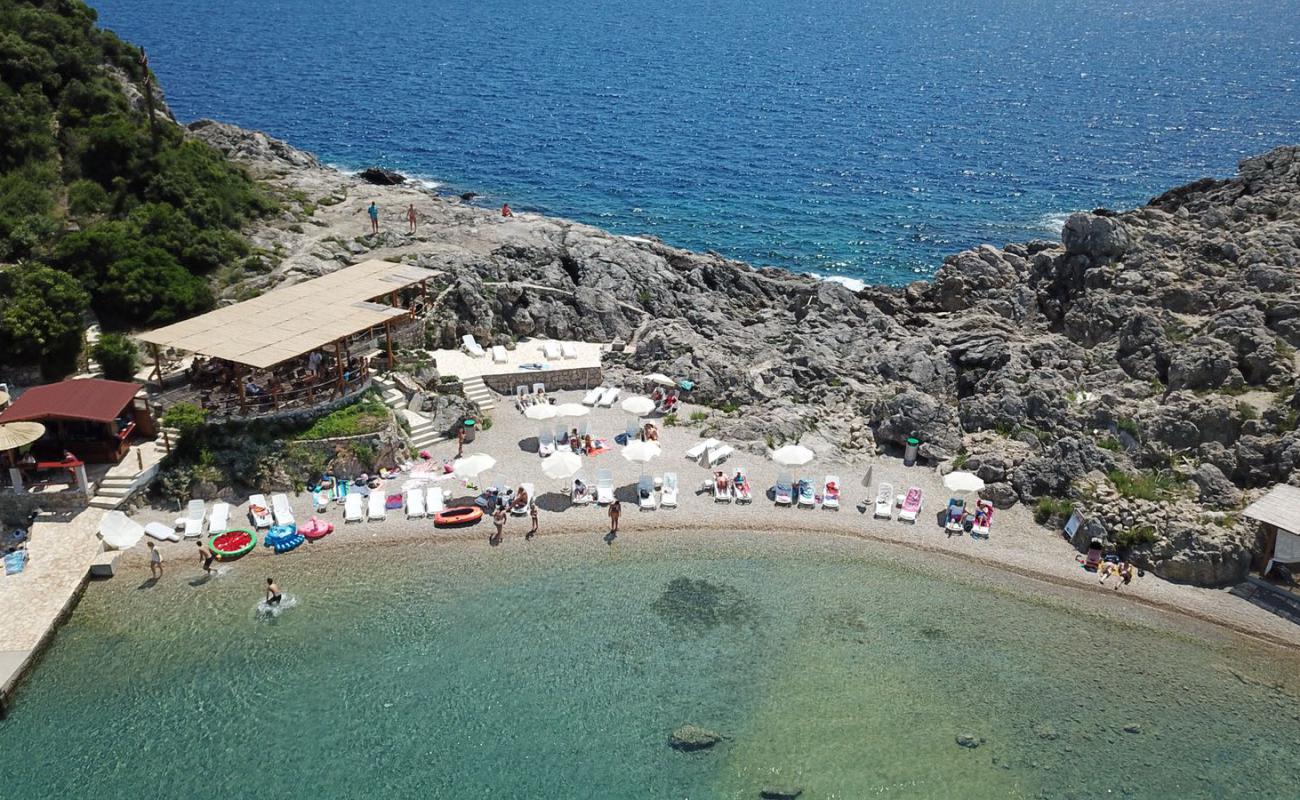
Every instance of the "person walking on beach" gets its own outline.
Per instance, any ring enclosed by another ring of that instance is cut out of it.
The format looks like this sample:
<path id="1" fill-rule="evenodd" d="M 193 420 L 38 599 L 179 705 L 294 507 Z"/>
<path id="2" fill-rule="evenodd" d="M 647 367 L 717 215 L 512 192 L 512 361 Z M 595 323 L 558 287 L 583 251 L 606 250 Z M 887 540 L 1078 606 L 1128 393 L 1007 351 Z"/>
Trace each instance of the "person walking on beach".
<path id="1" fill-rule="evenodd" d="M 621 514 L 621 502 L 616 499 L 610 506 L 608 513 L 610 521 L 610 533 L 617 534 L 619 527 L 619 521 Z"/>
<path id="2" fill-rule="evenodd" d="M 282 600 L 282 592 L 280 587 L 274 582 L 273 578 L 269 577 L 266 580 L 265 598 L 267 605 L 279 605 Z"/>
<path id="3" fill-rule="evenodd" d="M 531 529 L 526 536 L 526 540 L 530 540 L 536 536 L 538 532 L 539 522 L 539 513 L 536 504 L 533 504 L 530 508 Z"/>
<path id="4" fill-rule="evenodd" d="M 151 577 L 156 580 L 162 577 L 163 573 L 162 557 L 160 552 L 152 541 L 148 541 L 148 547 Z"/>
<path id="5" fill-rule="evenodd" d="M 502 217 L 513 217 L 513 213 L 508 203 L 503 203 L 502 207 L 501 212 Z"/>
<path id="6" fill-rule="evenodd" d="M 507 520 L 507 514 L 503 505 L 498 505 L 493 514 L 493 520 L 495 527 L 495 533 L 489 541 L 490 544 L 494 546 L 499 545 L 503 539 L 503 534 L 504 526 Z"/>
<path id="7" fill-rule="evenodd" d="M 457 459 L 462 458 L 466 435 L 463 423 L 457 430 Z"/>
<path id="8" fill-rule="evenodd" d="M 216 555 L 201 539 L 197 544 L 199 552 L 199 559 L 205 573 L 211 575 L 211 567 Z"/>
<path id="9" fill-rule="evenodd" d="M 409 233 L 413 234 L 416 232 L 417 220 L 417 213 L 413 203 L 408 206 L 407 218 L 409 225 Z"/>
<path id="10" fill-rule="evenodd" d="M 371 223 L 372 234 L 376 234 L 379 233 L 379 212 L 376 204 L 373 200 L 367 210 Z"/>

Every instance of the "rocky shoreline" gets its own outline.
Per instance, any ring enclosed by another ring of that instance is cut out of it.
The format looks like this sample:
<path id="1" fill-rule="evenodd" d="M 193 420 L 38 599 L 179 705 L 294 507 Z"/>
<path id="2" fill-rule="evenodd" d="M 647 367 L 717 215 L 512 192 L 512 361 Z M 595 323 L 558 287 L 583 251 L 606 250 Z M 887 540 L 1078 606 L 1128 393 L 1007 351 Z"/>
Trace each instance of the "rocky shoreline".
<path id="1" fill-rule="evenodd" d="M 654 371 L 690 376 L 700 384 L 694 399 L 712 407 L 706 431 L 754 451 L 797 440 L 829 459 L 847 462 L 900 448 L 909 435 L 922 439 L 921 456 L 941 469 L 973 469 L 989 483 L 984 495 L 1000 506 L 1035 503 L 1044 518 L 1058 520 L 1073 505 L 1090 519 L 1082 535 L 1106 537 L 1163 578 L 1218 585 L 1244 575 L 1257 544 L 1253 527 L 1236 513 L 1256 492 L 1294 477 L 1300 462 L 1295 346 L 1300 346 L 1300 302 L 1293 295 L 1300 264 L 1300 148 L 1284 147 L 1242 162 L 1238 176 L 1176 188 L 1129 212 L 1096 211 L 1070 216 L 1060 241 L 983 246 L 948 257 L 932 281 L 851 291 L 843 285 L 671 247 L 651 238 L 619 236 L 569 221 L 521 213 L 511 218 L 407 183 L 379 186 L 323 166 L 314 157 L 268 136 L 202 120 L 189 130 L 245 166 L 280 198 L 282 214 L 247 231 L 264 269 L 219 278 L 217 290 L 232 300 L 368 258 L 397 258 L 441 273 L 441 286 L 426 337 L 430 347 L 454 347 L 463 333 L 508 346 L 525 336 L 626 343 L 633 352 L 611 358 L 610 377 Z M 382 233 L 370 236 L 363 212 L 372 200 L 382 208 Z M 406 233 L 405 211 L 414 202 L 421 219 L 416 234 Z"/>

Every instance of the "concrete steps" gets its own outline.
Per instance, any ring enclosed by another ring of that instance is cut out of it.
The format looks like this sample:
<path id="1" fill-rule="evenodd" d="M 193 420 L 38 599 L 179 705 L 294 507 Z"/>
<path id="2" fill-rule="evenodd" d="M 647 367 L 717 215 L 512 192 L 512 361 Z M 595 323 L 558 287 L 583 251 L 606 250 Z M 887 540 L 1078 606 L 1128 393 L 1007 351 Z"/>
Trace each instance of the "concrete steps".
<path id="1" fill-rule="evenodd" d="M 403 408 L 398 412 L 407 423 L 409 427 L 408 437 L 412 445 L 417 451 L 426 449 L 441 442 L 446 441 L 448 437 L 435 430 L 433 423 L 427 418 L 417 413 Z"/>
<path id="2" fill-rule="evenodd" d="M 133 446 L 121 463 L 112 468 L 99 482 L 89 503 L 92 508 L 110 510 L 118 508 L 135 492 L 152 480 L 157 473 L 159 464 L 166 454 L 161 434 L 156 440 Z M 174 447 L 179 438 L 179 433 L 174 429 L 167 429 Z"/>
<path id="3" fill-rule="evenodd" d="M 405 394 L 389 379 L 379 376 L 375 376 L 372 381 L 373 386 L 380 392 L 381 398 L 385 405 L 391 409 L 397 410 L 405 408 L 407 401 Z"/>
<path id="4" fill-rule="evenodd" d="M 466 397 L 477 404 L 484 411 L 495 408 L 495 395 L 487 386 L 480 376 L 463 380 L 463 390 Z"/>

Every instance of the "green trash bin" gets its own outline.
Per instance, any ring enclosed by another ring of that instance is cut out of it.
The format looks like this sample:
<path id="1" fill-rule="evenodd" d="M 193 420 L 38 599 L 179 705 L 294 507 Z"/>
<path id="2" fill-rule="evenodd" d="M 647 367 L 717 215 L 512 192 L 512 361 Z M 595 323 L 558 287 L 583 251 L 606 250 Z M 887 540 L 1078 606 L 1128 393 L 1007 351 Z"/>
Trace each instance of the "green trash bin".
<path id="1" fill-rule="evenodd" d="M 465 434 L 464 439 L 465 443 L 472 443 L 474 440 L 477 428 L 475 420 L 471 419 L 465 419 L 463 422 L 463 429 Z"/>
<path id="2" fill-rule="evenodd" d="M 910 467 L 915 464 L 918 456 L 919 440 L 915 437 L 909 437 L 906 441 L 906 446 L 904 456 L 904 466 Z"/>

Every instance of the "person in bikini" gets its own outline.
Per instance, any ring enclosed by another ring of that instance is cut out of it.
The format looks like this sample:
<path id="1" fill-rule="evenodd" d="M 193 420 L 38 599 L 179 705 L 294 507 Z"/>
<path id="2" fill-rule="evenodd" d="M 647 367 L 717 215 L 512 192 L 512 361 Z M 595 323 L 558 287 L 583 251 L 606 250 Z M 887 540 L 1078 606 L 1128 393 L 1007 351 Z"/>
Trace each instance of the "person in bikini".
<path id="1" fill-rule="evenodd" d="M 282 592 L 279 586 L 275 583 L 271 577 L 266 578 L 265 600 L 268 605 L 279 605 L 282 600 Z"/>

